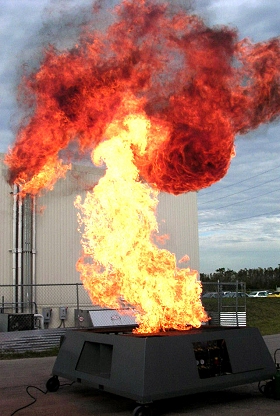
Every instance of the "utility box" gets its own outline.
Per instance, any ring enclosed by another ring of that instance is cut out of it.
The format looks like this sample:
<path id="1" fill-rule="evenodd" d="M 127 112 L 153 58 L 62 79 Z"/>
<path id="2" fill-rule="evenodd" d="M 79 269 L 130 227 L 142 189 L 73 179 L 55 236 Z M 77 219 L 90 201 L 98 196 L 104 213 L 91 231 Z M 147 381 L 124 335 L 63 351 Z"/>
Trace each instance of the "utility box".
<path id="1" fill-rule="evenodd" d="M 19 313 L 9 314 L 1 313 L 0 316 L 0 332 L 20 331 L 27 330 L 33 330 L 34 328 L 34 314 L 29 314 Z"/>
<path id="2" fill-rule="evenodd" d="M 118 310 L 112 309 L 104 309 L 100 308 L 100 309 L 91 310 L 87 310 L 75 309 L 74 313 L 75 317 L 75 326 L 78 328 L 97 328 L 116 327 L 125 326 L 126 328 L 131 327 L 132 329 L 138 326 L 134 315 L 132 315 L 133 311 L 130 309 L 122 309 Z"/>
<path id="3" fill-rule="evenodd" d="M 75 309 L 74 312 L 75 327 L 80 328 L 88 328 L 93 327 L 93 326 L 89 312 L 90 312 L 89 310 Z"/>
<path id="4" fill-rule="evenodd" d="M 62 320 L 66 320 L 67 318 L 67 309 L 69 308 L 65 307 L 60 307 L 59 310 L 59 319 Z"/>
<path id="5" fill-rule="evenodd" d="M 51 319 L 51 315 L 52 309 L 49 307 L 46 307 L 42 308 L 42 314 L 44 319 L 44 323 L 49 323 Z"/>

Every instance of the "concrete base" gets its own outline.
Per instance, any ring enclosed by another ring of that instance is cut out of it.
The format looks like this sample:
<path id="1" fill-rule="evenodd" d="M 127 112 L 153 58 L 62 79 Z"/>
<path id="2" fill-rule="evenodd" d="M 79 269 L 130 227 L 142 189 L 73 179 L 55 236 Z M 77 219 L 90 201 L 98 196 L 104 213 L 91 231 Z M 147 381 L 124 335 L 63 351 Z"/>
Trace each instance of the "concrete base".
<path id="1" fill-rule="evenodd" d="M 215 390 L 253 382 L 271 379 L 276 372 L 275 365 L 263 339 L 257 328 L 232 328 L 204 326 L 199 329 L 187 331 L 176 331 L 149 335 L 145 334 L 119 333 L 101 333 L 88 330 L 73 330 L 66 333 L 52 371 L 54 377 L 60 376 L 64 378 L 89 385 L 97 389 L 109 392 L 132 399 L 142 404 L 147 404 L 156 400 L 186 395 L 199 392 Z"/>

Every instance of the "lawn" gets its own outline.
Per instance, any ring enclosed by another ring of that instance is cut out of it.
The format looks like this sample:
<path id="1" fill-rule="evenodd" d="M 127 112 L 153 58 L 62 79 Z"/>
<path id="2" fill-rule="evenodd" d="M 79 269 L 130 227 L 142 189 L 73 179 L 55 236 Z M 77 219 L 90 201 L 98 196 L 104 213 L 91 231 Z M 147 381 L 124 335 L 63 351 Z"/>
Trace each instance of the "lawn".
<path id="1" fill-rule="evenodd" d="M 247 326 L 253 327 L 257 327 L 260 331 L 262 335 L 280 334 L 280 298 L 246 298 L 247 322 Z"/>
<path id="2" fill-rule="evenodd" d="M 280 334 L 280 298 L 248 298 L 247 296 L 246 300 L 242 298 L 240 300 L 238 297 L 238 303 L 241 311 L 246 309 L 247 327 L 257 327 L 260 331 L 262 335 Z M 203 299 L 203 305 L 207 311 L 218 311 L 218 299 Z M 231 299 L 223 298 L 222 301 L 223 306 L 229 309 L 223 309 L 234 311 L 236 306 L 236 299 Z"/>

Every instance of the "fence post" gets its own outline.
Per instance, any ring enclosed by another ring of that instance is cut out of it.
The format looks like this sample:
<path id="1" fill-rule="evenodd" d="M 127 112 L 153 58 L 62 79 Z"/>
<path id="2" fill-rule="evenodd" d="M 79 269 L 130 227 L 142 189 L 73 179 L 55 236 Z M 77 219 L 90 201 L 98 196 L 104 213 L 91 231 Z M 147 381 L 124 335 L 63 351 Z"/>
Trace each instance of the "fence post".
<path id="1" fill-rule="evenodd" d="M 238 304 L 238 299 L 239 283 L 237 279 L 236 284 L 236 325 L 239 326 L 239 322 L 238 309 L 239 311 Z"/>
<path id="2" fill-rule="evenodd" d="M 77 319 L 78 323 L 78 327 L 80 327 L 79 314 L 80 307 L 79 306 L 79 285 L 80 284 L 76 283 L 76 291 L 77 303 L 77 307 L 78 321 Z M 74 320 L 75 320 L 75 316 L 74 315 Z M 74 326 L 75 324 L 75 323 L 74 321 Z"/>
<path id="3" fill-rule="evenodd" d="M 221 324 L 221 307 L 220 290 L 220 281 L 218 278 L 217 285 L 217 295 L 218 293 L 217 299 L 218 297 L 217 301 L 218 311 L 218 321 L 220 326 Z"/>

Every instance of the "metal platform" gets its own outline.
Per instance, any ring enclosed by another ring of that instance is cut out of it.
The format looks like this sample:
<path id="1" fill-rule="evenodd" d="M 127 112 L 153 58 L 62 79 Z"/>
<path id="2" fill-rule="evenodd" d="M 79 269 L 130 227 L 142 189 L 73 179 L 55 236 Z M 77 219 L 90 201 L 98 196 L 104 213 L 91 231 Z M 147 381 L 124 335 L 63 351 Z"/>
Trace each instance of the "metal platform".
<path id="1" fill-rule="evenodd" d="M 276 372 L 275 365 L 262 337 L 257 328 L 227 328 L 204 326 L 199 329 L 195 329 L 188 331 L 172 331 L 149 335 L 145 334 L 139 335 L 128 332 L 119 333 L 107 331 L 103 333 L 92 330 L 73 330 L 66 333 L 52 371 L 54 384 L 56 379 L 60 376 L 70 380 L 89 385 L 97 389 L 109 392 L 132 399 L 142 404 L 147 404 L 157 400 L 225 388 L 247 383 L 271 379 Z"/>

